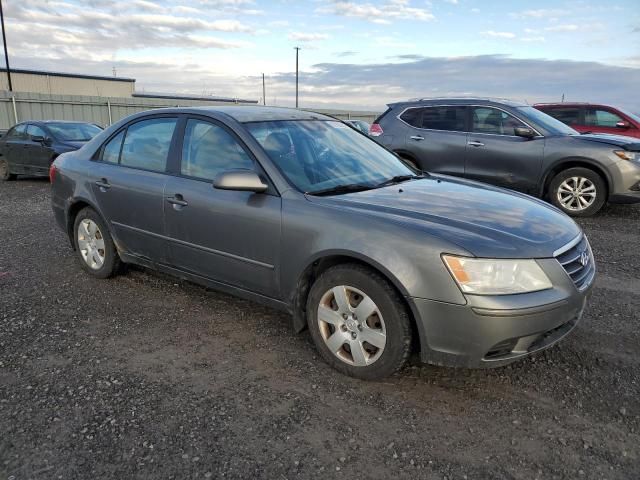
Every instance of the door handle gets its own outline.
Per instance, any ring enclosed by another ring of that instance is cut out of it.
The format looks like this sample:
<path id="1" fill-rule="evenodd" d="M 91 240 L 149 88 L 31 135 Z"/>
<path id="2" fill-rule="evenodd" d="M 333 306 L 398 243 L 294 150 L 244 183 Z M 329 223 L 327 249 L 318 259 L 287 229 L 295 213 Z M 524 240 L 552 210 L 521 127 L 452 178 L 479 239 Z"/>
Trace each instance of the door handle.
<path id="1" fill-rule="evenodd" d="M 483 147 L 485 144 L 481 142 L 477 141 L 471 141 L 467 142 L 467 145 L 477 147 Z"/>
<path id="2" fill-rule="evenodd" d="M 102 179 L 95 182 L 95 183 L 100 189 L 100 190 L 104 192 L 110 188 L 111 188 L 111 186 L 106 178 L 102 178 Z"/>
<path id="3" fill-rule="evenodd" d="M 414 136 L 410 136 L 410 139 L 418 141 L 420 141 L 424 140 L 424 137 L 420 135 L 412 135 Z"/>
<path id="4" fill-rule="evenodd" d="M 184 207 L 188 206 L 188 202 L 183 199 L 182 195 L 178 194 L 174 195 L 176 196 L 171 197 L 167 197 L 167 202 L 177 207 Z"/>

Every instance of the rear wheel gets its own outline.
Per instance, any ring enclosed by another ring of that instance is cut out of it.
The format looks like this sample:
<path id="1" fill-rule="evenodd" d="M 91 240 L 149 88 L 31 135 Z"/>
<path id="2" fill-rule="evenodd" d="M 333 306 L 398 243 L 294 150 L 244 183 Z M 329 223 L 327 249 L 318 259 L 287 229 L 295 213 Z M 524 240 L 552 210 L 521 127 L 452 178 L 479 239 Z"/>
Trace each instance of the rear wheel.
<path id="1" fill-rule="evenodd" d="M 11 181 L 16 179 L 18 175 L 11 173 L 10 174 L 10 170 L 8 162 L 5 158 L 1 158 L 3 159 L 0 159 L 0 179 L 4 181 Z"/>
<path id="2" fill-rule="evenodd" d="M 593 215 L 601 209 L 606 200 L 607 190 L 605 182 L 600 175 L 592 170 L 581 167 L 570 168 L 559 173 L 554 177 L 550 185 L 549 194 L 552 203 L 569 215 L 579 217 L 584 217 Z"/>
<path id="3" fill-rule="evenodd" d="M 391 285 L 379 273 L 357 264 L 346 264 L 332 267 L 319 276 L 311 288 L 307 303 L 307 322 L 314 342 L 324 360 L 337 370 L 353 377 L 370 380 L 382 378 L 392 374 L 402 367 L 409 356 L 411 343 L 411 328 L 409 316 L 402 299 Z"/>
<path id="4" fill-rule="evenodd" d="M 405 156 L 400 156 L 400 160 L 408 166 L 408 167 L 417 171 L 421 170 L 416 161 L 412 159 Z"/>
<path id="5" fill-rule="evenodd" d="M 80 211 L 76 217 L 74 224 L 74 240 L 78 257 L 79 257 L 82 268 L 90 274 L 98 278 L 107 278 L 112 276 L 117 273 L 120 268 L 121 262 L 113 241 L 105 223 L 93 209 L 87 207 Z"/>

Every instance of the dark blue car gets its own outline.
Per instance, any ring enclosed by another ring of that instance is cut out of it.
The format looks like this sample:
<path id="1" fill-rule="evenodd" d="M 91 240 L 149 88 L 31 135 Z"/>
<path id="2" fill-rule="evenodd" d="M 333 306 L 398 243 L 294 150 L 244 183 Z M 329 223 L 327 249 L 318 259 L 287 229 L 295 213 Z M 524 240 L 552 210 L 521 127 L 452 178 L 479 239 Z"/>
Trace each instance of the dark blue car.
<path id="1" fill-rule="evenodd" d="M 49 168 L 54 159 L 60 154 L 78 149 L 102 130 L 99 126 L 89 123 L 53 120 L 48 121 L 28 121 L 20 123 L 11 128 L 0 140 L 0 180 L 14 180 L 17 175 L 47 176 Z"/>

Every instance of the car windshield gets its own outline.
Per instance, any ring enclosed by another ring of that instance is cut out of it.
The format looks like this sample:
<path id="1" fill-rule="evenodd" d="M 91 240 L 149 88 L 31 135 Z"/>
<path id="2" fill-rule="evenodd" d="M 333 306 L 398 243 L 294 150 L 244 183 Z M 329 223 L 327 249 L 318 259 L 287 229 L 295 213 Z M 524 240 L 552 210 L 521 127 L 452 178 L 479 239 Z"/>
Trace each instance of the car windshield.
<path id="1" fill-rule="evenodd" d="M 524 117 L 529 119 L 534 123 L 546 130 L 551 135 L 579 135 L 579 132 L 558 120 L 545 113 L 530 106 L 518 107 L 517 109 Z"/>
<path id="2" fill-rule="evenodd" d="M 394 155 L 376 143 L 341 122 L 317 120 L 299 120 L 295 121 L 275 121 L 247 123 L 247 128 L 288 180 L 303 192 L 314 193 L 347 187 L 354 189 L 374 188 L 385 182 L 392 183 L 394 179 L 402 177 L 412 178 L 416 175 Z M 348 189 L 335 193 L 345 193 Z"/>
<path id="3" fill-rule="evenodd" d="M 636 122 L 639 122 L 640 124 L 640 115 L 638 115 L 624 109 L 618 109 L 628 117 L 632 119 Z"/>
<path id="4" fill-rule="evenodd" d="M 82 123 L 48 123 L 47 127 L 56 139 L 63 141 L 87 141 L 92 139 L 96 135 L 102 131 L 102 129 L 94 124 Z"/>

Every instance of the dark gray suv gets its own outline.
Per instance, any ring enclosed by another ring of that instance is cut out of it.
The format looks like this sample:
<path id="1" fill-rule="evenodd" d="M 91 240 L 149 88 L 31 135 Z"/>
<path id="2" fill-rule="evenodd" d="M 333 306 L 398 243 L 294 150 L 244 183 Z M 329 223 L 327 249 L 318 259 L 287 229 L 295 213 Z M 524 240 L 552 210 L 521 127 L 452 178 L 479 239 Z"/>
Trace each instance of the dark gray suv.
<path id="1" fill-rule="evenodd" d="M 427 174 L 418 175 L 392 154 L 361 133 L 328 116 L 289 109 L 258 107 L 172 108 L 134 115 L 113 125 L 76 152 L 62 154 L 51 167 L 53 212 L 60 226 L 67 233 L 83 270 L 100 279 L 114 275 L 123 262 L 146 266 L 291 312 L 296 331 L 308 327 L 321 356 L 339 371 L 367 380 L 389 375 L 402 366 L 413 347 L 419 349 L 422 360 L 441 365 L 477 367 L 502 365 L 556 343 L 573 329 L 581 317 L 596 272 L 588 240 L 573 220 L 548 204 L 517 193 L 461 179 Z"/>
<path id="2" fill-rule="evenodd" d="M 390 104 L 388 110 L 372 125 L 370 133 L 379 142 L 419 169 L 477 180 L 516 190 L 549 200 L 566 213 L 575 216 L 589 216 L 597 212 L 606 202 L 629 203 L 640 202 L 640 142 L 636 139 L 612 135 L 581 134 L 566 125 L 530 106 L 516 102 L 471 98 L 458 99 L 424 99 Z"/>

